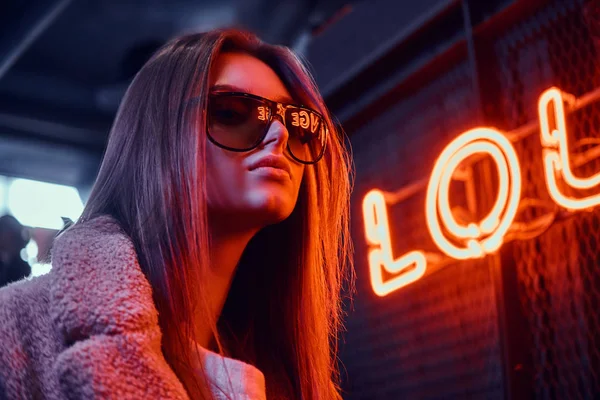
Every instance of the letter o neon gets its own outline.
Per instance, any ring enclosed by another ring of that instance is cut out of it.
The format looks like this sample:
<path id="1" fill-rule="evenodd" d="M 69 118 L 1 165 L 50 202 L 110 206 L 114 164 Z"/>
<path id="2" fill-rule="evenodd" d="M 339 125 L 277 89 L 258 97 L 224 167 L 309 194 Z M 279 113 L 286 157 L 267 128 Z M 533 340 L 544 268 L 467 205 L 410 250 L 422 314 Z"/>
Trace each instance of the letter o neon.
<path id="1" fill-rule="evenodd" d="M 479 258 L 495 251 L 502 245 L 504 237 L 515 217 L 520 199 L 521 191 L 521 178 L 519 161 L 515 149 L 507 138 L 495 129 L 487 128 L 475 128 L 460 135 L 445 148 L 436 161 L 428 184 L 425 210 L 428 229 L 434 241 L 441 251 L 452 258 L 459 259 Z M 449 188 L 452 175 L 460 163 L 468 157 L 478 153 L 487 153 L 497 165 L 499 184 L 498 196 L 491 211 L 479 224 L 459 225 L 452 215 L 449 203 Z M 445 237 L 441 224 L 456 239 L 465 243 L 465 247 L 459 247 Z"/>

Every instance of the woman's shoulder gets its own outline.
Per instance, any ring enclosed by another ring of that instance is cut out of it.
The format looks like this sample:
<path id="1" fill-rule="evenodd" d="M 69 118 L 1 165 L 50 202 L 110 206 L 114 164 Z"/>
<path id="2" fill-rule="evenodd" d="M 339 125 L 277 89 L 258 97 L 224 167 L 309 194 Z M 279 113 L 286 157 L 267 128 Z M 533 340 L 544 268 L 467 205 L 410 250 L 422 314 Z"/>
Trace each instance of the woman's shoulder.
<path id="1" fill-rule="evenodd" d="M 55 257 L 57 253 L 94 254 L 98 256 L 104 255 L 109 255 L 113 251 L 121 249 L 131 249 L 133 246 L 131 241 L 114 218 L 108 215 L 102 215 L 86 221 L 76 223 L 60 233 L 54 241 L 52 248 L 52 262 L 55 263 Z"/>
<path id="2" fill-rule="evenodd" d="M 27 329 L 44 325 L 52 325 L 65 334 L 88 331 L 122 330 L 133 324 L 153 325 L 157 322 L 155 309 L 151 295 L 151 288 L 140 268 L 132 242 L 111 216 L 101 216 L 89 221 L 73 225 L 57 237 L 52 248 L 51 269 L 48 274 L 15 282 L 0 289 L 0 342 L 10 336 L 27 334 Z"/>
<path id="3" fill-rule="evenodd" d="M 152 296 L 152 289 L 141 269 L 133 243 L 111 216 L 101 216 L 88 221 L 76 223 L 58 236 L 52 250 L 52 278 L 50 294 L 56 321 L 69 332 L 88 331 L 95 333 L 121 333 L 131 329 L 141 329 L 145 327 L 157 325 L 158 319 Z M 77 313 L 73 313 L 72 309 L 77 309 Z"/>
<path id="4" fill-rule="evenodd" d="M 83 222 L 78 222 L 59 234 L 55 239 L 51 251 L 51 260 L 53 275 L 53 285 L 61 287 L 81 283 L 89 283 L 94 278 L 98 284 L 107 280 L 115 283 L 128 277 L 133 280 L 143 278 L 133 243 L 114 218 L 106 214 Z"/>
<path id="5" fill-rule="evenodd" d="M 30 305 L 48 305 L 51 301 L 50 292 L 64 289 L 60 283 L 68 275 L 70 281 L 79 280 L 87 263 L 89 257 L 98 259 L 105 257 L 107 261 L 114 258 L 120 249 L 130 255 L 131 243 L 112 218 L 107 216 L 103 216 L 79 225 L 74 225 L 55 239 L 53 246 L 52 268 L 49 273 L 39 276 L 20 280 L 0 288 L 0 310 L 4 313 L 14 310 L 27 311 Z"/>
<path id="6" fill-rule="evenodd" d="M 184 390 L 161 354 L 161 334 L 151 288 L 140 267 L 131 241 L 112 219 L 103 217 L 72 226 L 58 236 L 52 249 L 51 271 L 45 276 L 14 284 L 0 291 L 0 399 L 4 388 L 11 391 L 8 398 L 25 398 L 36 397 L 36 393 L 69 393 L 69 396 L 48 396 L 54 398 L 72 397 L 76 393 L 87 399 L 97 388 L 97 383 L 102 382 L 103 387 L 123 394 L 127 398 L 143 398 L 142 394 L 150 393 L 152 398 L 186 398 Z"/>

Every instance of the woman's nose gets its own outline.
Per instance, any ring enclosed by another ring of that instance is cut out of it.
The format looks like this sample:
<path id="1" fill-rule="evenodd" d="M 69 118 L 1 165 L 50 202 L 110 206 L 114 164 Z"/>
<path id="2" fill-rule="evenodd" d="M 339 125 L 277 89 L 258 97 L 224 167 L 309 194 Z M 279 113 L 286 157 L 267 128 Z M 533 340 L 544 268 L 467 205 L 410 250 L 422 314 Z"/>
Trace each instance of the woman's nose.
<path id="1" fill-rule="evenodd" d="M 282 120 L 279 115 L 275 115 L 272 120 L 269 126 L 268 131 L 266 135 L 263 143 L 265 146 L 269 143 L 274 142 L 281 144 L 283 150 L 287 144 L 289 137 L 289 133 Z"/>

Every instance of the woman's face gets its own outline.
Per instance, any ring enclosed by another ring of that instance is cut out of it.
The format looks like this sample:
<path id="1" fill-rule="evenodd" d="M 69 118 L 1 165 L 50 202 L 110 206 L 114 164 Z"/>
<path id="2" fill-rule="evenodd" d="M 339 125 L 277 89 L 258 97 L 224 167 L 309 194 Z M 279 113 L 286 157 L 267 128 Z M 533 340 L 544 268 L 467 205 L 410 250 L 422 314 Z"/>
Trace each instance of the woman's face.
<path id="1" fill-rule="evenodd" d="M 253 150 L 246 152 L 235 152 L 224 149 L 207 140 L 207 185 L 208 207 L 211 219 L 223 224 L 234 223 L 239 228 L 253 227 L 259 229 L 265 226 L 282 221 L 290 215 L 295 207 L 304 170 L 304 165 L 294 160 L 287 151 L 288 132 L 279 119 L 274 118 L 263 141 Z M 225 53 L 218 57 L 211 72 L 210 87 L 225 85 L 231 87 L 231 91 L 245 92 L 283 103 L 290 103 L 294 102 L 284 84 L 273 70 L 263 62 L 249 55 L 241 53 Z M 266 157 L 275 157 L 286 164 L 289 174 L 280 169 L 264 168 L 255 168 L 255 164 Z"/>

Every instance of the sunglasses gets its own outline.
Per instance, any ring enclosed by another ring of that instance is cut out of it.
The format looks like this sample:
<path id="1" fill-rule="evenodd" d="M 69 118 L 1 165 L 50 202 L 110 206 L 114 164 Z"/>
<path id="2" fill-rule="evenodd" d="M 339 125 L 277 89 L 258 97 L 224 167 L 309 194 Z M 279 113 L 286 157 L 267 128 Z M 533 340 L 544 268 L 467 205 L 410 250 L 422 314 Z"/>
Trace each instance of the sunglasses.
<path id="1" fill-rule="evenodd" d="M 323 116 L 314 110 L 300 106 L 280 103 L 258 96 L 241 92 L 216 92 L 209 94 L 208 103 L 207 131 L 209 140 L 219 147 L 232 151 L 241 152 L 249 151 L 257 147 L 266 137 L 269 127 L 274 118 L 279 118 L 289 133 L 287 149 L 294 160 L 304 164 L 314 164 L 322 158 L 325 150 L 328 130 Z"/>

